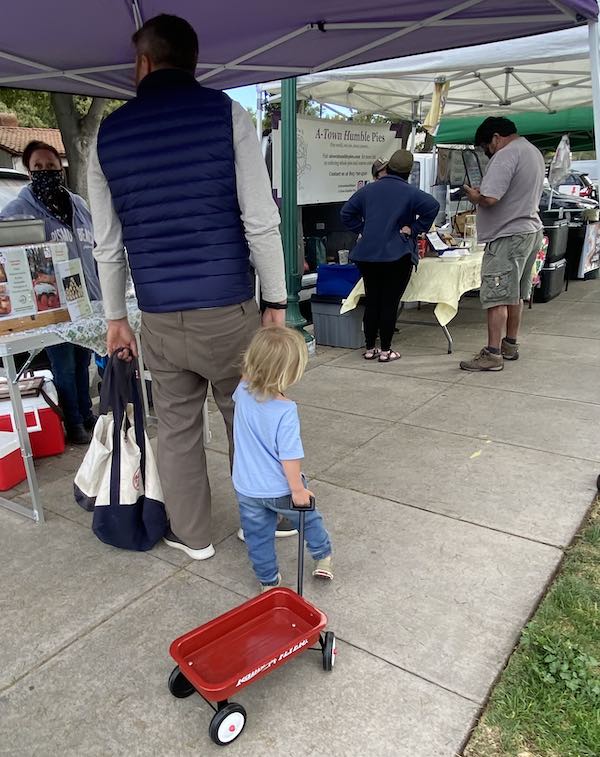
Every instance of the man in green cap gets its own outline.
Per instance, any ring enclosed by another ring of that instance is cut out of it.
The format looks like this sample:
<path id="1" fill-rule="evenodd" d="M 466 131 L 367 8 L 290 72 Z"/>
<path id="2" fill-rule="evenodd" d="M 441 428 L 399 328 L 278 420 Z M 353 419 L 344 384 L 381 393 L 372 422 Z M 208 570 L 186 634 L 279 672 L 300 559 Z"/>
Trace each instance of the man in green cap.
<path id="1" fill-rule="evenodd" d="M 405 150 L 397 150 L 388 161 L 378 160 L 374 166 L 377 180 L 359 189 L 342 208 L 341 217 L 346 227 L 360 236 L 349 257 L 359 269 L 363 278 L 366 296 L 364 323 L 366 347 L 364 359 L 387 363 L 400 359 L 400 353 L 391 348 L 400 300 L 408 283 L 413 267 L 418 264 L 417 239 L 418 234 L 429 231 L 439 210 L 439 204 L 432 196 L 407 183 L 413 164 L 413 154 Z M 380 349 L 376 346 L 379 337 Z"/>

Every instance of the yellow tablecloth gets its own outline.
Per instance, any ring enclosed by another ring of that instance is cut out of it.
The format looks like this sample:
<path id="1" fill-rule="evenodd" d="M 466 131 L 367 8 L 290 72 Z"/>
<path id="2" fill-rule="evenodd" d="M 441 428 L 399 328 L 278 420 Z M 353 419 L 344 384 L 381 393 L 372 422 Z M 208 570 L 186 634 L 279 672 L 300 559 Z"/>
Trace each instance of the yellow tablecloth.
<path id="1" fill-rule="evenodd" d="M 460 297 L 466 292 L 480 287 L 483 252 L 477 252 L 464 257 L 445 261 L 440 258 L 425 258 L 420 261 L 417 271 L 413 273 L 402 298 L 402 302 L 423 302 L 436 303 L 434 313 L 440 325 L 445 326 L 457 315 Z M 340 310 L 341 315 L 355 308 L 365 292 L 362 278 L 343 303 Z"/>

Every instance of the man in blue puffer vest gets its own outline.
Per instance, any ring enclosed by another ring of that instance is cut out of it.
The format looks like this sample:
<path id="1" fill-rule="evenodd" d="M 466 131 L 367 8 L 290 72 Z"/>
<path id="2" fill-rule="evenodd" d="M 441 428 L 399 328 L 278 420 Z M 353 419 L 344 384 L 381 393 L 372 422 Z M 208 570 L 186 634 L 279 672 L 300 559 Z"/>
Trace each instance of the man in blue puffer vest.
<path id="1" fill-rule="evenodd" d="M 88 184 L 97 245 L 95 252 L 107 318 L 109 354 L 124 346 L 135 354 L 135 340 L 126 316 L 125 287 L 128 259 L 142 317 L 143 358 L 152 375 L 154 404 L 158 417 L 158 463 L 171 529 L 164 540 L 196 560 L 212 557 L 211 498 L 203 441 L 202 409 L 210 382 L 215 400 L 225 420 L 232 450 L 233 393 L 240 378 L 240 357 L 261 322 L 255 299 L 251 262 L 258 273 L 266 306 L 262 323 L 284 323 L 287 296 L 277 208 L 273 200 L 267 171 L 249 113 L 223 93 L 200 86 L 194 78 L 198 54 L 198 37 L 186 20 L 164 14 L 149 21 L 135 34 L 137 95 L 103 122 L 89 165 Z"/>

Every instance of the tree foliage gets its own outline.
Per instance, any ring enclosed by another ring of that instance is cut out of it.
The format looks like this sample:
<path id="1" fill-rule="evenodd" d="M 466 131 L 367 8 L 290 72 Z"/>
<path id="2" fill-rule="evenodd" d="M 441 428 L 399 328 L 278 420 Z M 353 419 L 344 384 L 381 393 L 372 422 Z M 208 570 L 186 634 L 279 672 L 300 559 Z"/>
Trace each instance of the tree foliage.
<path id="1" fill-rule="evenodd" d="M 11 89 L 0 89 L 0 112 L 12 112 L 16 114 L 20 126 L 38 128 L 59 128 L 56 114 L 52 105 L 50 93 L 38 91 Z M 89 111 L 93 97 L 71 96 L 73 101 L 75 112 L 81 117 L 85 116 Z M 118 100 L 105 100 L 105 106 L 102 116 L 106 115 L 114 110 L 123 103 Z"/>
<path id="2" fill-rule="evenodd" d="M 69 164 L 69 182 L 73 191 L 87 198 L 86 172 L 89 150 L 101 122 L 106 115 L 120 106 L 121 101 L 25 90 L 3 89 L 0 92 L 0 111 L 15 112 L 20 126 L 39 128 L 59 128 Z"/>
<path id="3" fill-rule="evenodd" d="M 57 128 L 57 121 L 50 100 L 49 94 L 45 92 L 30 91 L 11 89 L 0 89 L 0 111 L 15 113 L 20 126 L 40 128 Z"/>

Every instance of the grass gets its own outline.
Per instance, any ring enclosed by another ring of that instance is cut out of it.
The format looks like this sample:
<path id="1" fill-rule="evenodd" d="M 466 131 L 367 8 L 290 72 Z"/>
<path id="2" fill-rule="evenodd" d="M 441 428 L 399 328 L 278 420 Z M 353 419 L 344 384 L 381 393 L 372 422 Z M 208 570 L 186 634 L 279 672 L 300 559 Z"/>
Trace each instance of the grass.
<path id="1" fill-rule="evenodd" d="M 600 757 L 600 497 L 592 509 L 590 517 L 567 552 L 561 570 L 535 615 L 524 631 L 520 642 L 499 681 L 464 753 L 464 757 Z"/>

